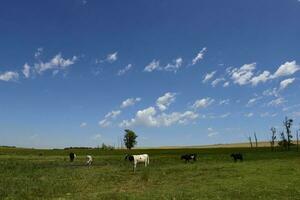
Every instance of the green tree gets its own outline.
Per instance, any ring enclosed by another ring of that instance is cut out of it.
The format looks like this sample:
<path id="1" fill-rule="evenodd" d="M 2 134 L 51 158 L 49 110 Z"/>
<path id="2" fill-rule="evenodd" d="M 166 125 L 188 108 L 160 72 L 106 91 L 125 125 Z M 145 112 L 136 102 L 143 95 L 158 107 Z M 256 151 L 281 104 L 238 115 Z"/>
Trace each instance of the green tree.
<path id="1" fill-rule="evenodd" d="M 126 147 L 126 148 L 130 150 L 132 148 L 137 144 L 136 138 L 138 137 L 135 133 L 134 131 L 127 129 L 125 129 L 125 133 L 124 137 L 123 141 L 124 139 L 124 143 Z"/>

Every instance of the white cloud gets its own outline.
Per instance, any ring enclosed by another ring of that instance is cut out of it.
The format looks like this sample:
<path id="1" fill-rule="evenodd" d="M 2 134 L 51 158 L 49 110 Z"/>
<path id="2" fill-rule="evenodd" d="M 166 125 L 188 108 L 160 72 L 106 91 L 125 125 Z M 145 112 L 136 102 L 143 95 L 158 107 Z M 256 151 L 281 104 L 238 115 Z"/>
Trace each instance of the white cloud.
<path id="1" fill-rule="evenodd" d="M 76 60 L 77 62 L 77 57 L 75 56 L 69 59 L 65 59 L 60 55 L 62 54 L 58 54 L 52 58 L 49 62 L 44 63 L 44 62 L 37 63 L 33 66 L 35 66 L 35 70 L 40 74 L 41 74 L 45 71 L 50 70 L 64 70 L 69 66 L 75 64 Z"/>
<path id="2" fill-rule="evenodd" d="M 218 132 L 210 132 L 209 134 L 208 132 L 208 137 L 212 137 L 218 135 Z"/>
<path id="3" fill-rule="evenodd" d="M 129 65 L 125 66 L 126 67 L 118 71 L 117 75 L 121 76 L 122 75 L 123 75 L 132 68 L 132 64 L 127 64 Z"/>
<path id="4" fill-rule="evenodd" d="M 172 63 L 169 63 L 165 66 L 160 66 L 160 61 L 155 59 L 150 62 L 144 69 L 144 71 L 149 72 L 156 71 L 154 70 L 168 71 L 176 73 L 182 65 L 183 64 L 183 60 L 180 56 L 172 61 Z"/>
<path id="5" fill-rule="evenodd" d="M 111 125 L 111 121 L 107 120 L 109 119 L 104 118 L 103 120 L 99 121 L 99 125 L 104 128 L 105 127 L 107 127 Z"/>
<path id="6" fill-rule="evenodd" d="M 214 129 L 210 127 L 207 129 L 209 133 L 208 132 L 208 137 L 212 137 L 218 135 L 219 133 L 215 131 L 214 130 Z"/>
<path id="7" fill-rule="evenodd" d="M 121 106 L 119 107 L 124 108 L 135 105 L 135 103 L 139 102 L 140 100 L 141 102 L 141 98 L 129 98 L 125 100 L 124 100 L 121 105 Z"/>
<path id="8" fill-rule="evenodd" d="M 174 112 L 169 114 L 163 113 L 159 115 L 157 115 L 156 109 L 153 107 L 149 107 L 143 110 L 139 110 L 136 114 L 135 118 L 134 118 L 130 120 L 125 120 L 121 123 L 120 124 L 121 127 L 127 127 L 141 125 L 143 126 L 154 127 L 170 126 L 174 124 L 185 124 L 197 118 L 198 116 L 199 115 L 191 111 L 187 111 L 183 113 L 178 112 Z"/>
<path id="9" fill-rule="evenodd" d="M 256 86 L 257 85 L 261 82 L 263 83 L 270 79 L 270 73 L 269 71 L 265 71 L 259 75 L 252 78 L 251 81 L 252 85 Z"/>
<path id="10" fill-rule="evenodd" d="M 263 90 L 263 95 L 266 96 L 273 96 L 278 97 L 278 93 L 277 88 L 272 88 L 274 89 L 268 89 L 264 91 Z"/>
<path id="11" fill-rule="evenodd" d="M 26 78 L 29 78 L 30 76 L 30 70 L 31 68 L 26 62 L 23 67 L 22 73 L 23 73 Z"/>
<path id="12" fill-rule="evenodd" d="M 0 80 L 3 81 L 9 82 L 10 81 L 17 81 L 19 79 L 19 75 L 18 72 L 8 71 L 6 72 L 5 72 L 1 74 L 0 75 Z"/>
<path id="13" fill-rule="evenodd" d="M 204 58 L 204 54 L 207 48 L 205 46 L 196 56 L 192 61 L 192 65 L 194 65 Z"/>
<path id="14" fill-rule="evenodd" d="M 248 105 L 248 107 L 253 105 L 254 104 L 259 100 L 263 98 L 261 97 L 256 97 L 249 99 L 249 100 L 246 105 L 247 107 Z"/>
<path id="15" fill-rule="evenodd" d="M 207 98 L 203 98 L 195 101 L 193 105 L 192 104 L 192 108 L 197 109 L 205 108 L 212 104 L 214 101 L 215 100 L 208 97 Z"/>
<path id="16" fill-rule="evenodd" d="M 159 61 L 158 61 L 154 59 L 152 62 L 147 65 L 144 69 L 144 71 L 149 72 L 151 72 L 155 70 L 159 70 L 160 68 L 160 66 Z"/>
<path id="17" fill-rule="evenodd" d="M 300 66 L 298 65 L 297 65 L 296 61 L 290 61 L 292 62 L 287 62 L 283 64 L 280 66 L 279 67 L 276 72 L 272 75 L 272 78 L 277 78 L 279 77 L 292 75 L 298 71 L 300 70 Z"/>
<path id="18" fill-rule="evenodd" d="M 105 118 L 110 118 L 114 119 L 119 115 L 121 114 L 121 111 L 119 110 L 114 111 L 114 110 L 110 112 L 105 115 Z"/>
<path id="19" fill-rule="evenodd" d="M 228 112 L 229 113 L 222 114 L 217 117 L 219 118 L 226 118 L 232 114 Z"/>
<path id="20" fill-rule="evenodd" d="M 227 70 L 231 76 L 231 80 L 232 79 L 234 83 L 241 85 L 244 85 L 249 83 L 250 82 L 253 75 L 253 71 L 254 71 L 256 67 L 256 63 L 253 63 L 249 64 L 245 64 L 239 68 L 229 69 Z"/>
<path id="21" fill-rule="evenodd" d="M 178 69 L 182 66 L 183 60 L 180 56 L 179 58 L 178 58 L 172 61 L 174 62 L 172 63 L 167 64 L 164 68 L 164 70 L 168 71 L 177 72 Z"/>
<path id="22" fill-rule="evenodd" d="M 106 114 L 103 120 L 99 121 L 99 125 L 102 127 L 107 127 L 111 125 L 111 120 L 115 119 L 117 116 L 121 114 L 121 110 L 114 110 Z"/>
<path id="23" fill-rule="evenodd" d="M 211 79 L 212 79 L 215 74 L 217 71 L 212 71 L 211 73 L 207 73 L 204 77 L 203 81 L 201 82 L 205 83 Z"/>
<path id="24" fill-rule="evenodd" d="M 43 52 L 43 48 L 41 46 L 40 49 L 39 47 L 35 53 L 34 54 L 35 59 L 36 58 L 40 57 L 40 56 L 42 53 Z"/>
<path id="25" fill-rule="evenodd" d="M 245 116 L 246 117 L 252 117 L 254 115 L 251 111 L 250 113 L 246 113 Z"/>
<path id="26" fill-rule="evenodd" d="M 215 79 L 214 81 L 212 81 L 211 85 L 214 87 L 219 83 L 223 81 L 225 81 L 225 79 L 223 78 L 219 78 Z"/>
<path id="27" fill-rule="evenodd" d="M 229 86 L 229 82 L 228 81 L 224 83 L 223 86 L 224 87 L 228 87 Z"/>
<path id="28" fill-rule="evenodd" d="M 279 97 L 273 100 L 268 103 L 268 106 L 278 106 L 284 103 L 285 102 L 287 101 L 282 97 Z"/>
<path id="29" fill-rule="evenodd" d="M 80 125 L 80 128 L 86 127 L 87 125 L 87 123 L 86 122 L 82 122 Z"/>
<path id="30" fill-rule="evenodd" d="M 107 61 L 111 63 L 115 62 L 118 58 L 118 52 L 113 52 L 115 53 L 108 54 L 106 58 L 106 62 Z"/>
<path id="31" fill-rule="evenodd" d="M 176 98 L 176 93 L 167 92 L 167 94 L 166 92 L 163 96 L 159 97 L 156 101 L 156 104 L 159 109 L 159 110 L 163 111 L 167 109 L 170 105 L 170 104 L 174 102 Z"/>
<path id="32" fill-rule="evenodd" d="M 121 124 L 121 126 L 127 127 L 135 125 L 139 125 L 152 126 L 158 126 L 158 123 L 156 119 L 155 118 L 156 111 L 154 107 L 150 107 L 143 110 L 139 110 L 136 114 L 135 118 L 132 119 L 128 121 L 129 120 L 124 120 Z"/>
<path id="33" fill-rule="evenodd" d="M 279 90 L 281 90 L 285 89 L 288 85 L 292 84 L 295 80 L 295 78 L 289 78 L 287 79 L 286 79 L 280 82 L 280 86 Z"/>
<path id="34" fill-rule="evenodd" d="M 219 103 L 219 105 L 228 105 L 230 101 L 229 99 L 223 99 L 225 100 L 220 100 Z"/>

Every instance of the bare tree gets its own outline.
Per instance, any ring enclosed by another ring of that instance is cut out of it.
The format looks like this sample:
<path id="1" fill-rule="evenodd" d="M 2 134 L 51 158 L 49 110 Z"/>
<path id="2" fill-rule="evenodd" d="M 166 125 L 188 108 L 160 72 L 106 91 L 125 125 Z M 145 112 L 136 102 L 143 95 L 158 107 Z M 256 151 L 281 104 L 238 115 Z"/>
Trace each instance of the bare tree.
<path id="1" fill-rule="evenodd" d="M 280 134 L 280 137 L 281 139 L 278 143 L 279 146 L 285 149 L 287 149 L 287 143 L 288 143 L 285 136 L 284 132 L 283 130 Z"/>
<path id="2" fill-rule="evenodd" d="M 250 144 L 251 150 L 253 147 L 251 136 L 248 137 L 248 139 Z"/>
<path id="3" fill-rule="evenodd" d="M 296 133 L 297 145 L 297 153 L 299 149 L 299 131 L 298 129 Z"/>
<path id="4" fill-rule="evenodd" d="M 291 133 L 291 129 L 293 121 L 293 119 L 288 119 L 290 118 L 286 117 L 283 123 L 286 130 L 287 140 L 287 148 L 289 151 L 290 147 L 292 138 L 293 137 Z"/>
<path id="5" fill-rule="evenodd" d="M 257 139 L 256 132 L 254 132 L 254 136 L 255 140 L 256 150 L 258 147 L 258 143 Z"/>
<path id="6" fill-rule="evenodd" d="M 271 147 L 271 151 L 274 151 L 275 142 L 276 138 L 276 128 L 275 127 L 271 127 L 270 131 L 271 129 L 271 135 L 272 133 L 271 138 L 271 142 L 270 140 Z"/>

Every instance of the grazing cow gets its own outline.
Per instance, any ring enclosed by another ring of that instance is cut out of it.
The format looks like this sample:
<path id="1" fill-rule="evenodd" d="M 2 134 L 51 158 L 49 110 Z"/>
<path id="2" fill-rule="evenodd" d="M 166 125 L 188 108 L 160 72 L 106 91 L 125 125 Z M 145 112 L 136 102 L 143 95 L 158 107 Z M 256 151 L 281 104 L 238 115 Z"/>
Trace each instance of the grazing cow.
<path id="1" fill-rule="evenodd" d="M 73 162 L 76 157 L 76 154 L 72 152 L 69 154 L 70 162 Z"/>
<path id="2" fill-rule="evenodd" d="M 129 160 L 129 161 L 133 162 L 133 171 L 135 172 L 136 167 L 138 163 L 144 163 L 144 164 L 146 168 L 148 164 L 149 166 L 149 155 L 147 154 L 143 154 L 139 155 L 127 155 L 125 156 L 125 160 Z"/>
<path id="3" fill-rule="evenodd" d="M 92 163 L 93 161 L 93 159 L 91 155 L 87 155 L 86 158 L 87 159 L 86 163 L 89 167 Z"/>
<path id="4" fill-rule="evenodd" d="M 233 153 L 230 155 L 234 160 L 236 162 L 238 160 L 243 161 L 243 155 L 240 153 Z"/>
<path id="5" fill-rule="evenodd" d="M 185 160 L 185 162 L 189 162 L 191 160 L 196 161 L 197 157 L 197 155 L 195 154 L 186 154 L 181 156 L 181 160 Z"/>

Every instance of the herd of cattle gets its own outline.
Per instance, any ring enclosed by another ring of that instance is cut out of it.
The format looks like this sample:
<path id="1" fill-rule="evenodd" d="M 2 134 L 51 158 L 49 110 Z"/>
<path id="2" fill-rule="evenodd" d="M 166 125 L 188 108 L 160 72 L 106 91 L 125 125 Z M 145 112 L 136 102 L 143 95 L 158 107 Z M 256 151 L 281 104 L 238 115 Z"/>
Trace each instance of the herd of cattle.
<path id="1" fill-rule="evenodd" d="M 128 160 L 133 163 L 133 171 L 135 171 L 138 163 L 144 163 L 145 167 L 150 164 L 149 156 L 148 154 L 132 155 L 130 155 L 126 154 L 125 159 L 126 160 Z M 197 154 L 185 154 L 181 156 L 181 160 L 184 160 L 186 163 L 191 161 L 195 162 L 197 159 Z M 237 160 L 243 161 L 243 155 L 240 153 L 233 153 L 229 156 L 232 157 L 235 162 L 239 161 Z M 87 155 L 86 158 L 86 165 L 88 165 L 88 166 L 92 165 L 93 159 L 91 155 Z M 75 160 L 76 156 L 76 154 L 72 152 L 69 154 L 70 162 L 72 162 Z"/>

